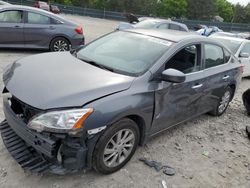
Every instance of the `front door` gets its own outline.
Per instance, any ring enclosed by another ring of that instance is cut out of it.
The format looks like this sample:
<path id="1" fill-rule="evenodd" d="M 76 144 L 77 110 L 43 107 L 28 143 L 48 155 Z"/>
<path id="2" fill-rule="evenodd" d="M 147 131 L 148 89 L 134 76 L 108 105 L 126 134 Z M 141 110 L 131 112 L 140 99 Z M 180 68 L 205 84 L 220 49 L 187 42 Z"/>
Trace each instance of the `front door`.
<path id="1" fill-rule="evenodd" d="M 174 125 L 178 124 L 199 114 L 200 103 L 203 96 L 203 92 L 205 85 L 205 78 L 203 73 L 201 70 L 201 45 L 191 45 L 181 50 L 172 58 L 166 63 L 165 69 L 172 68 L 181 71 L 186 74 L 186 82 L 177 84 L 162 81 L 159 85 L 159 89 L 155 91 L 155 110 L 152 129 L 152 133 L 155 133 Z"/>
<path id="2" fill-rule="evenodd" d="M 0 47 L 24 47 L 24 42 L 23 25 L 24 27 L 23 20 L 23 12 L 18 10 L 10 10 L 6 11 L 0 12 Z"/>

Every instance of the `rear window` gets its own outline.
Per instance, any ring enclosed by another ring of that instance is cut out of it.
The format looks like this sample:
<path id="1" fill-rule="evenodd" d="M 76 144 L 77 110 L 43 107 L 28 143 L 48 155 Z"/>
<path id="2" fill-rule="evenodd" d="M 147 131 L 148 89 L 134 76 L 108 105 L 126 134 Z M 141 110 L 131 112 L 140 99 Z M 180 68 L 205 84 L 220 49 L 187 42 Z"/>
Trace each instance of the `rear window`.
<path id="1" fill-rule="evenodd" d="M 149 29 L 154 27 L 156 23 L 155 21 L 149 20 L 145 20 L 143 21 L 142 21 L 136 24 L 135 26 L 136 28 L 140 28 Z"/>
<path id="2" fill-rule="evenodd" d="M 225 63 L 224 58 L 224 52 L 222 48 L 218 46 L 210 44 L 205 44 L 204 48 L 205 52 L 205 68 L 209 68 L 221 65 Z"/>
<path id="3" fill-rule="evenodd" d="M 30 24 L 50 24 L 50 18 L 46 16 L 40 14 L 29 12 L 28 13 L 28 21 L 26 21 Z"/>
<path id="4" fill-rule="evenodd" d="M 169 29 L 176 30 L 180 30 L 180 29 L 179 25 L 174 24 L 170 24 L 169 27 Z"/>

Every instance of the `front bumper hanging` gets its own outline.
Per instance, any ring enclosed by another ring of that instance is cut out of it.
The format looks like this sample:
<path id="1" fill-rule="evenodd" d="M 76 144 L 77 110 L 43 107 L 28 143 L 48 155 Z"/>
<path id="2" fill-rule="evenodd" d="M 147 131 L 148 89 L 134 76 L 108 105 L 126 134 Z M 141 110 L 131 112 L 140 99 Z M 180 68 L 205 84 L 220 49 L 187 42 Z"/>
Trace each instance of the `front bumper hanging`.
<path id="1" fill-rule="evenodd" d="M 37 132 L 29 129 L 24 121 L 20 118 L 20 114 L 16 114 L 12 109 L 11 105 L 9 101 L 11 97 L 3 96 L 3 108 L 6 120 L 0 124 L 0 130 L 2 137 L 4 143 L 6 147 L 15 160 L 19 163 L 24 170 L 28 170 L 32 172 L 38 173 L 51 172 L 49 173 L 60 174 L 73 173 L 80 170 L 85 170 L 90 168 L 86 163 L 88 150 L 84 139 L 84 135 L 78 137 L 74 137 L 64 134 L 49 133 L 43 134 Z"/>
<path id="2" fill-rule="evenodd" d="M 28 170 L 32 172 L 38 173 L 42 173 L 48 171 L 51 164 L 49 161 L 39 155 L 33 147 L 27 145 L 13 130 L 8 124 L 6 120 L 0 124 L 1 137 L 2 135 L 3 142 L 7 149 L 15 160 L 19 163 L 19 164 L 24 170 Z"/>

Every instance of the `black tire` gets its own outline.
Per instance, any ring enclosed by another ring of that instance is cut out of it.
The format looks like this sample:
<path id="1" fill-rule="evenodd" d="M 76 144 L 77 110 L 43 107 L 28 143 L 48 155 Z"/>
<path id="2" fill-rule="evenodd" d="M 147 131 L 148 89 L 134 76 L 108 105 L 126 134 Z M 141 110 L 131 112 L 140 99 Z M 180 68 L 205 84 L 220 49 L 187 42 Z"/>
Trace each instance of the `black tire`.
<path id="1" fill-rule="evenodd" d="M 228 86 L 225 90 L 223 94 L 218 102 L 218 103 L 214 110 L 208 113 L 211 115 L 216 116 L 220 116 L 224 114 L 228 107 L 231 100 L 232 100 L 233 96 L 233 92 L 232 88 Z M 220 110 L 220 107 L 223 100 L 223 97 L 225 97 L 226 93 L 229 93 L 229 100 L 226 105 L 225 104 L 223 110 Z"/>
<path id="2" fill-rule="evenodd" d="M 114 172 L 122 168 L 131 158 L 134 154 L 139 142 L 140 133 L 137 125 L 134 121 L 128 118 L 124 118 L 110 126 L 104 133 L 100 138 L 97 144 L 96 144 L 93 156 L 93 166 L 96 171 L 100 173 L 107 174 L 113 173 Z M 131 135 L 133 132 L 134 136 L 134 142 L 133 147 L 131 147 L 130 153 L 119 165 L 112 167 L 106 165 L 104 159 L 104 152 L 106 148 L 110 142 L 111 139 L 115 138 L 115 134 L 116 136 L 120 131 L 124 131 L 122 130 L 127 130 L 131 131 Z"/>
<path id="3" fill-rule="evenodd" d="M 66 38 L 62 37 L 57 37 L 53 39 L 50 44 L 50 51 L 54 52 L 59 51 L 69 51 L 70 49 L 70 43 Z"/>

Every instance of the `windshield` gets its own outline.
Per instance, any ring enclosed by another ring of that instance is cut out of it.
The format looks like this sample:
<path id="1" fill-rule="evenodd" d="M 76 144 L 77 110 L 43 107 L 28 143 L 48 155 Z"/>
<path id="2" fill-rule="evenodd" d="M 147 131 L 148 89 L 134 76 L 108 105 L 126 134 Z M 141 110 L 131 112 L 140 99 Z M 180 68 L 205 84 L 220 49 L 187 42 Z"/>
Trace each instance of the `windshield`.
<path id="1" fill-rule="evenodd" d="M 146 20 L 142 21 L 136 24 L 135 26 L 136 28 L 140 28 L 147 29 L 154 28 L 154 27 L 156 23 L 155 21 L 151 20 Z"/>
<path id="2" fill-rule="evenodd" d="M 228 39 L 216 38 L 215 39 L 222 43 L 230 49 L 233 54 L 236 54 L 238 50 L 241 45 L 242 42 L 240 41 L 232 40 Z"/>
<path id="3" fill-rule="evenodd" d="M 91 64 L 98 65 L 99 68 L 105 67 L 105 69 L 118 73 L 133 76 L 138 76 L 144 73 L 169 49 L 172 44 L 172 42 L 140 34 L 118 31 L 105 36 L 91 43 L 77 52 L 76 54 L 77 58 L 81 59 L 86 62 L 90 62 Z"/>

